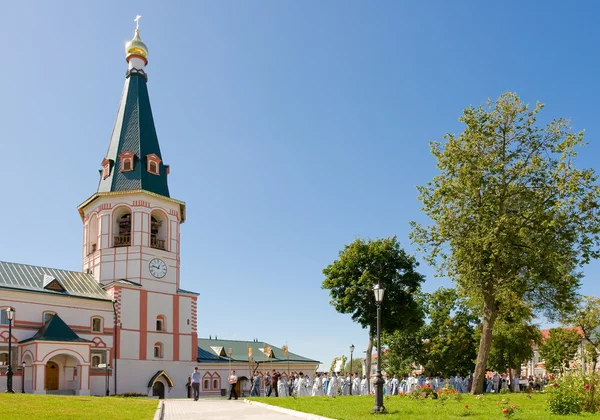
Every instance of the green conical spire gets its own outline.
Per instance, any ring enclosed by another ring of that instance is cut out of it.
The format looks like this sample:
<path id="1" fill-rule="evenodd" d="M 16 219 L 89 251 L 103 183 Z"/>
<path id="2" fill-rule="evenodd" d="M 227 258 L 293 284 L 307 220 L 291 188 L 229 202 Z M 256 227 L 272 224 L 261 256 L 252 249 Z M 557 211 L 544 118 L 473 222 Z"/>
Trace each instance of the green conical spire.
<path id="1" fill-rule="evenodd" d="M 146 63 L 141 60 L 134 61 L 133 56 L 129 54 L 127 58 L 129 65 L 124 88 L 115 124 L 106 157 L 102 165 L 109 165 L 109 171 L 101 171 L 101 177 L 97 192 L 110 192 L 136 190 L 143 190 L 169 197 L 169 193 L 167 180 L 168 166 L 163 163 L 149 99 L 147 84 L 147 78 L 144 68 Z M 131 166 L 123 167 L 122 158 L 133 155 Z M 152 171 L 148 163 L 153 160 L 157 162 L 157 173 Z"/>

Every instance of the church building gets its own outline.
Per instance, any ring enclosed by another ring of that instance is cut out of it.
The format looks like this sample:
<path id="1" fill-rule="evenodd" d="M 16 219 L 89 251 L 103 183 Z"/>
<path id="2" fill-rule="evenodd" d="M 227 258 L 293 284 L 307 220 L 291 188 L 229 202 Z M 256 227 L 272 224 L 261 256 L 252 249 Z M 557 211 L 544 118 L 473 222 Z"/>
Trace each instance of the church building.
<path id="1" fill-rule="evenodd" d="M 148 50 L 136 28 L 134 39 L 126 43 L 126 60 L 128 64 L 122 96 L 107 153 L 101 161 L 100 180 L 96 191 L 78 207 L 83 226 L 82 245 L 82 270 L 78 272 L 0 261 L 0 392 L 6 390 L 9 364 L 12 377 L 12 387 L 15 392 L 99 395 L 129 392 L 162 397 L 184 397 L 187 392 L 185 384 L 194 367 L 199 366 L 205 379 L 201 390 L 204 395 L 219 395 L 225 387 L 229 368 L 245 369 L 249 377 L 253 366 L 239 355 L 242 347 L 271 348 L 254 342 L 237 342 L 235 358 L 225 353 L 232 345 L 197 339 L 197 293 L 180 288 L 180 228 L 186 217 L 186 204 L 170 196 L 168 185 L 169 166 L 163 161 L 150 104 L 147 83 Z M 290 366 L 290 354 L 294 369 L 314 372 L 318 362 L 288 353 L 276 359 Z M 273 362 L 275 354 L 267 354 L 267 360 Z"/>

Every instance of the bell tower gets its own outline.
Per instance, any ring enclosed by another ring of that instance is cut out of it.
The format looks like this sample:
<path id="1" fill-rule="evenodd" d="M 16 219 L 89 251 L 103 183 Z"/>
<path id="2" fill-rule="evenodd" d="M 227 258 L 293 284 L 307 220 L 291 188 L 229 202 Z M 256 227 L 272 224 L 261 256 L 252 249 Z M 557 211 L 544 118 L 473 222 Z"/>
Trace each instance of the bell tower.
<path id="1" fill-rule="evenodd" d="M 91 273 L 115 299 L 118 341 L 115 357 L 120 364 L 131 368 L 131 379 L 119 374 L 119 382 L 133 380 L 140 375 L 157 373 L 157 365 L 166 362 L 187 362 L 185 370 L 197 356 L 196 309 L 197 294 L 180 289 L 180 226 L 185 220 L 185 203 L 170 197 L 168 185 L 169 166 L 164 163 L 155 127 L 147 86 L 148 48 L 141 38 L 138 25 L 134 37 L 125 46 L 127 68 L 124 88 L 106 155 L 102 157 L 98 190 L 78 207 L 83 223 L 82 266 L 84 272 Z M 131 363 L 142 360 L 156 363 L 145 363 L 143 368 Z"/>

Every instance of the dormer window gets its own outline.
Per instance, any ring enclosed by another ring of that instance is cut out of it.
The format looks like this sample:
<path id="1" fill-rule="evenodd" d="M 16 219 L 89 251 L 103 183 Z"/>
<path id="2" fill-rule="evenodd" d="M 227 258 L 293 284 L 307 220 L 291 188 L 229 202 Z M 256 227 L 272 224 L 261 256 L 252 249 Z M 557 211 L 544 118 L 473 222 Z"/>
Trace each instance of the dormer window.
<path id="1" fill-rule="evenodd" d="M 160 165 L 161 159 L 155 154 L 150 154 L 148 155 L 147 156 L 147 172 L 148 172 L 155 175 L 160 175 Z"/>
<path id="2" fill-rule="evenodd" d="M 111 160 L 106 158 L 102 161 L 102 178 L 105 179 L 110 175 L 111 165 Z"/>
<path id="3" fill-rule="evenodd" d="M 134 156 L 135 156 L 133 152 L 125 151 L 126 152 L 122 152 L 119 156 L 120 162 L 120 170 L 121 172 L 125 172 L 132 171 L 134 167 Z"/>

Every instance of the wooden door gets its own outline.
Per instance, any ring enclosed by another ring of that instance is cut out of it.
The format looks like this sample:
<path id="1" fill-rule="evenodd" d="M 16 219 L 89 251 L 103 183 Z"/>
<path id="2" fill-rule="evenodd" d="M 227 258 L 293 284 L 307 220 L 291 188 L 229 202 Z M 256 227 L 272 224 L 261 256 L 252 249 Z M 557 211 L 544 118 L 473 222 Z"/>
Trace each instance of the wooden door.
<path id="1" fill-rule="evenodd" d="M 160 400 L 161 399 L 164 399 L 165 395 L 165 388 L 163 383 L 161 382 L 156 382 L 153 386 L 153 396 L 158 396 Z"/>
<path id="2" fill-rule="evenodd" d="M 57 364 L 53 362 L 49 362 L 46 364 L 45 387 L 46 390 L 59 390 L 59 369 Z"/>

